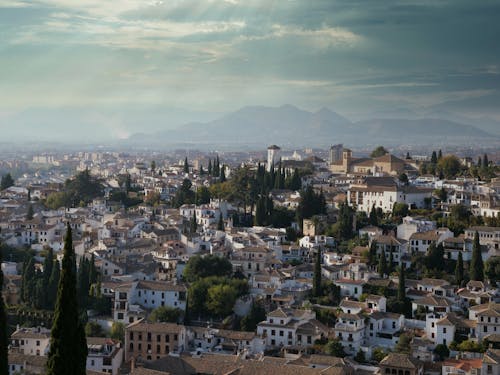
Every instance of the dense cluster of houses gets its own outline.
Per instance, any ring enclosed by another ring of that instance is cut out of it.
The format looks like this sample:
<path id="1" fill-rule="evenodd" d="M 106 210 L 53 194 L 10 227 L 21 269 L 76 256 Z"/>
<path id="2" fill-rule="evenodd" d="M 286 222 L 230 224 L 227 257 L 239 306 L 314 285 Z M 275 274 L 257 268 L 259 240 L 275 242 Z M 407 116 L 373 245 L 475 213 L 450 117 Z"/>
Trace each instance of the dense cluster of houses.
<path id="1" fill-rule="evenodd" d="M 153 207 L 143 204 L 127 211 L 105 198 L 98 198 L 85 207 L 51 210 L 42 209 L 36 202 L 54 190 L 54 185 L 15 186 L 0 192 L 0 234 L 2 242 L 13 247 L 28 247 L 34 250 L 40 267 L 43 263 L 42 251 L 50 246 L 60 258 L 66 222 L 73 228 L 73 243 L 78 257 L 93 257 L 102 278 L 101 293 L 112 300 L 112 316 L 88 316 L 108 330 L 113 321 L 125 324 L 124 342 L 102 338 L 88 338 L 87 370 L 117 375 L 125 363 L 131 374 L 186 373 L 263 373 L 274 368 L 278 373 L 365 374 L 500 374 L 500 297 L 497 287 L 488 282 L 470 281 L 464 286 L 454 285 L 447 280 L 428 278 L 406 280 L 406 294 L 412 301 L 412 316 L 407 316 L 388 310 L 386 295 L 375 290 L 397 290 L 399 278 L 381 275 L 363 259 L 373 241 L 377 255 L 383 254 L 396 265 L 411 266 L 412 255 L 426 253 L 431 244 L 443 244 L 445 259 L 457 260 L 460 253 L 465 263 L 471 261 L 474 233 L 479 233 L 483 261 L 500 255 L 500 228 L 483 226 L 466 228 L 464 234 L 458 236 L 427 218 L 406 216 L 394 231 L 387 232 L 375 226 L 360 228 L 359 236 L 368 240 L 367 246 L 357 246 L 349 254 L 338 252 L 335 238 L 325 235 L 320 228 L 334 218 L 339 202 L 346 201 L 357 210 L 368 213 L 375 207 L 390 213 L 396 203 L 406 203 L 409 207 L 422 208 L 433 204 L 432 191 L 443 186 L 449 193 L 442 209 L 458 203 L 468 206 L 475 215 L 499 216 L 500 210 L 496 204 L 500 184 L 465 180 L 447 181 L 416 176 L 416 162 L 387 155 L 377 158 L 353 158 L 351 151 L 337 145 L 330 151 L 330 160 L 312 158 L 306 162 L 318 172 L 303 178 L 303 183 L 322 189 L 327 198 L 328 214 L 318 220 L 304 220 L 303 236 L 294 243 L 288 242 L 286 228 L 235 227 L 232 218 L 241 208 L 218 198 L 202 205 L 183 205 L 177 210 L 161 204 Z M 189 287 L 182 275 L 186 264 L 193 255 L 210 255 L 228 258 L 235 270 L 248 279 L 249 295 L 238 299 L 233 310 L 239 318 L 248 314 L 254 300 L 262 300 L 267 309 L 266 319 L 257 324 L 255 333 L 227 330 L 212 322 L 202 324 L 150 323 L 147 318 L 153 309 L 164 306 L 186 310 Z M 10 373 L 41 373 L 48 353 L 50 332 L 44 327 L 20 327 L 11 335 Z M 185 174 L 182 165 L 165 167 L 161 176 L 138 162 L 130 171 L 134 185 L 146 195 L 156 191 L 165 201 L 173 196 L 184 178 L 191 178 L 194 187 L 211 185 L 208 178 L 197 175 L 195 167 Z M 321 275 L 338 287 L 341 298 L 338 306 L 312 306 L 308 300 L 313 287 L 314 259 L 318 250 L 322 253 Z M 491 345 L 483 355 L 453 351 L 436 370 L 434 349 L 440 344 L 448 346 L 458 338 L 479 342 L 488 341 Z M 5 280 L 2 291 L 7 305 L 20 304 L 21 265 L 5 258 L 2 264 Z M 314 345 L 336 339 L 349 357 L 344 359 L 314 354 Z M 276 206 L 296 208 L 300 197 L 298 192 L 277 190 L 270 193 Z M 413 336 L 410 354 L 391 353 L 404 332 Z M 369 360 L 376 349 L 389 353 L 380 363 L 358 363 L 351 358 L 361 352 Z M 328 326 L 317 317 L 318 307 L 333 312 L 337 322 Z M 279 163 L 280 148 L 273 145 L 268 152 L 268 163 Z M 106 193 L 119 186 L 112 173 L 106 177 Z M 415 176 L 408 185 L 393 177 L 404 172 Z M 27 206 L 36 207 L 33 217 L 26 220 Z M 95 167 L 90 156 L 80 167 Z M 196 232 L 189 231 L 192 220 L 197 222 Z M 269 353 L 280 353 L 280 359 Z"/>

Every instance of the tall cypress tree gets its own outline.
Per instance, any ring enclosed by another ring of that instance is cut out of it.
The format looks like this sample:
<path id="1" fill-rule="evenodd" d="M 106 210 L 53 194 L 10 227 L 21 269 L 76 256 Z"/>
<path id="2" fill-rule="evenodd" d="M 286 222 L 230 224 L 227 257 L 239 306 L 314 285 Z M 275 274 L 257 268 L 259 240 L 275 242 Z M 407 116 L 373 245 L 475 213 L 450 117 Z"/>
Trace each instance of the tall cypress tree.
<path id="1" fill-rule="evenodd" d="M 317 297 L 321 296 L 321 282 L 322 278 L 321 271 L 321 249 L 318 248 L 316 255 L 316 256 L 313 279 L 313 294 L 316 298 Z"/>
<path id="2" fill-rule="evenodd" d="M 473 245 L 472 256 L 470 264 L 470 280 L 483 281 L 484 279 L 484 267 L 479 239 L 479 235 L 477 230 L 474 235 Z"/>
<path id="3" fill-rule="evenodd" d="M 184 166 L 184 171 L 185 173 L 189 173 L 189 165 L 187 157 L 185 157 Z"/>
<path id="4" fill-rule="evenodd" d="M 223 165 L 221 166 L 220 175 L 220 182 L 222 183 L 226 181 L 225 170 L 225 166 Z"/>
<path id="5" fill-rule="evenodd" d="M 464 279 L 464 269 L 462 253 L 460 252 L 459 251 L 458 258 L 456 263 L 455 274 L 455 281 L 458 286 L 462 286 L 461 285 Z"/>
<path id="6" fill-rule="evenodd" d="M 208 168 L 208 175 L 211 176 L 212 174 L 212 163 L 211 159 L 209 159 Z"/>
<path id="7" fill-rule="evenodd" d="M 382 277 L 388 273 L 387 266 L 387 261 L 385 256 L 385 252 L 383 249 L 382 251 L 379 258 L 378 268 L 378 272 L 381 278 Z"/>
<path id="8" fill-rule="evenodd" d="M 0 370 L 0 374 L 9 374 L 8 365 L 8 347 L 7 324 L 7 317 L 2 293 L 0 292 Z M 2 291 L 3 281 L 3 273 L 0 266 L 0 291 Z M 2 262 L 2 254 L 0 249 L 0 265 Z"/>
<path id="9" fill-rule="evenodd" d="M 224 223 L 222 213 L 220 213 L 217 227 L 217 230 L 222 231 L 224 231 Z"/>
<path id="10" fill-rule="evenodd" d="M 83 325 L 79 318 L 76 281 L 77 283 L 76 270 L 76 258 L 72 243 L 72 233 L 71 228 L 68 224 L 64 248 L 64 253 L 62 264 L 61 276 L 59 281 L 56 306 L 51 334 L 50 349 L 47 362 L 47 375 L 86 375 L 86 368 L 87 346 Z"/>
<path id="11" fill-rule="evenodd" d="M 489 162 L 487 154 L 485 152 L 483 159 L 483 167 L 486 168 L 489 166 Z"/>
<path id="12" fill-rule="evenodd" d="M 58 260 L 55 260 L 53 265 L 52 270 L 47 287 L 47 308 L 53 311 L 55 304 L 57 297 L 57 293 L 60 276 L 60 264 Z"/>
<path id="13" fill-rule="evenodd" d="M 34 264 L 34 257 L 30 256 L 24 268 L 22 279 L 22 290 L 21 297 L 24 302 L 30 304 L 33 302 L 33 298 L 34 294 L 36 279 Z"/>

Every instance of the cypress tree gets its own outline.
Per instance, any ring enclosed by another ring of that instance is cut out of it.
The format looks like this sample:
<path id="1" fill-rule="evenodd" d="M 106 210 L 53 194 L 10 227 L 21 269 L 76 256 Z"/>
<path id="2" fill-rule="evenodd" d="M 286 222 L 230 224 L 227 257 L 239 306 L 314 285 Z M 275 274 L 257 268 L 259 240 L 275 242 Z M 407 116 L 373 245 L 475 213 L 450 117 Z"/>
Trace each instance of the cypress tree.
<path id="1" fill-rule="evenodd" d="M 483 157 L 483 167 L 486 168 L 489 166 L 489 163 L 487 154 L 485 153 Z"/>
<path id="2" fill-rule="evenodd" d="M 44 261 L 43 272 L 43 277 L 45 285 L 48 285 L 49 280 L 52 273 L 53 264 L 54 260 L 53 259 L 54 255 L 52 247 L 51 249 L 50 247 Z"/>
<path id="3" fill-rule="evenodd" d="M 322 293 L 321 292 L 321 282 L 322 278 L 321 271 L 321 249 L 318 248 L 316 255 L 314 271 L 313 280 L 313 295 L 316 297 L 320 297 Z"/>
<path id="4" fill-rule="evenodd" d="M 61 275 L 58 287 L 56 306 L 51 334 L 50 347 L 47 363 L 47 375 L 86 375 L 86 369 L 87 345 L 83 325 L 79 318 L 76 281 L 76 258 L 72 243 L 72 233 L 71 228 L 68 223 L 65 241 Z"/>
<path id="5" fill-rule="evenodd" d="M 28 221 L 33 219 L 34 213 L 34 212 L 32 204 L 29 204 L 28 209 L 26 216 L 26 220 L 28 220 Z"/>
<path id="6" fill-rule="evenodd" d="M 7 334 L 7 316 L 2 293 L 0 293 L 0 374 L 9 374 L 8 365 L 8 344 L 9 342 Z M 3 273 L 0 266 L 0 292 L 3 285 Z M 2 253 L 0 249 L 0 265 L 2 262 Z"/>
<path id="7" fill-rule="evenodd" d="M 222 213 L 220 213 L 219 218 L 218 224 L 217 226 L 217 230 L 222 231 L 224 231 L 224 223 Z"/>
<path id="8" fill-rule="evenodd" d="M 379 225 L 377 212 L 375 204 L 375 202 L 372 206 L 371 211 L 370 209 L 369 220 L 370 224 L 374 226 L 378 226 Z"/>
<path id="9" fill-rule="evenodd" d="M 222 183 L 226 181 L 225 171 L 225 167 L 223 164 L 220 171 L 220 182 Z"/>
<path id="10" fill-rule="evenodd" d="M 215 176 L 219 176 L 220 172 L 220 163 L 218 153 L 216 156 L 216 161 L 214 163 L 214 174 Z"/>
<path id="11" fill-rule="evenodd" d="M 95 263 L 95 257 L 94 253 L 92 253 L 90 262 L 89 277 L 89 282 L 91 285 L 96 283 L 98 278 L 98 272 Z"/>
<path id="12" fill-rule="evenodd" d="M 208 175 L 211 176 L 212 174 L 212 164 L 211 159 L 209 159 L 208 168 Z"/>
<path id="13" fill-rule="evenodd" d="M 464 269 L 462 253 L 460 252 L 459 251 L 458 258 L 458 259 L 456 263 L 455 274 L 455 281 L 458 286 L 460 286 L 462 283 L 464 279 Z"/>
<path id="14" fill-rule="evenodd" d="M 185 157 L 184 166 L 184 171 L 185 173 L 189 173 L 189 166 L 187 157 Z"/>
<path id="15" fill-rule="evenodd" d="M 379 276 L 382 277 L 386 274 L 387 274 L 387 261 L 385 256 L 385 252 L 383 249 L 382 251 L 379 258 L 378 269 Z"/>
<path id="16" fill-rule="evenodd" d="M 484 279 L 484 267 L 479 240 L 479 235 L 477 230 L 474 235 L 472 257 L 470 264 L 470 280 L 483 281 Z"/>
<path id="17" fill-rule="evenodd" d="M 21 297 L 25 303 L 31 303 L 33 300 L 36 278 L 34 264 L 34 259 L 31 255 L 24 269 L 22 280 L 22 293 Z"/>
<path id="18" fill-rule="evenodd" d="M 442 153 L 441 148 L 438 152 L 438 158 L 437 156 L 438 162 L 442 157 Z"/>
<path id="19" fill-rule="evenodd" d="M 190 231 L 191 233 L 195 233 L 197 229 L 197 221 L 196 212 L 195 210 L 192 219 L 191 217 L 190 227 Z"/>
<path id="20" fill-rule="evenodd" d="M 431 163 L 433 164 L 437 164 L 438 159 L 437 156 L 436 151 L 433 151 L 432 154 L 431 159 Z"/>
<path id="21" fill-rule="evenodd" d="M 400 267 L 399 274 L 399 280 L 397 296 L 398 301 L 403 302 L 404 302 L 406 298 L 405 281 L 405 268 L 403 263 Z"/>
<path id="22" fill-rule="evenodd" d="M 394 263 L 393 252 L 392 247 L 390 251 L 389 262 L 387 268 L 387 273 L 389 274 L 393 272 L 394 267 Z"/>
<path id="23" fill-rule="evenodd" d="M 478 157 L 477 167 L 478 166 L 480 169 L 482 166 L 482 161 L 481 157 Z"/>
<path id="24" fill-rule="evenodd" d="M 55 260 L 53 265 L 52 270 L 47 287 L 47 308 L 53 311 L 55 304 L 57 297 L 57 292 L 60 276 L 60 264 L 58 260 Z"/>
<path id="25" fill-rule="evenodd" d="M 375 265 L 376 263 L 376 242 L 377 241 L 373 240 L 370 246 L 369 251 L 369 257 L 368 261 L 369 265 Z"/>

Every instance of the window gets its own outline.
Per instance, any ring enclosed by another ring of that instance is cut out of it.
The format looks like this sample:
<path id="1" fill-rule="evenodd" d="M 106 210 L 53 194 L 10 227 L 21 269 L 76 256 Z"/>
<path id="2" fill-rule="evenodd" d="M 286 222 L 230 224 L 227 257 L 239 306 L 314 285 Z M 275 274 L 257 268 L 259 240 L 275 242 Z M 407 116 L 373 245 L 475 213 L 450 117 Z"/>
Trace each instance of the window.
<path id="1" fill-rule="evenodd" d="M 443 328 L 443 333 L 446 333 L 446 327 Z"/>
<path id="2" fill-rule="evenodd" d="M 130 332 L 129 335 L 130 340 L 133 340 L 134 338 L 134 333 L 132 332 Z"/>

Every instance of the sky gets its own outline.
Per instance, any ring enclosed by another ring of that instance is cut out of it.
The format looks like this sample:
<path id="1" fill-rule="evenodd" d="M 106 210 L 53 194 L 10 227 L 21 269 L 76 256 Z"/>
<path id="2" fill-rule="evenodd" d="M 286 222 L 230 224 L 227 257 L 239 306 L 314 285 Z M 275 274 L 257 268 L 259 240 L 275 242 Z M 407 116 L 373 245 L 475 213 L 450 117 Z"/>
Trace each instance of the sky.
<path id="1" fill-rule="evenodd" d="M 354 120 L 373 116 L 406 116 L 451 113 L 466 117 L 500 119 L 500 1 L 494 0 L 195 0 L 0 0 L 0 129 L 6 137 L 43 135 L 46 139 L 59 134 L 86 136 L 85 127 L 99 133 L 88 137 L 124 138 L 139 131 L 147 132 L 176 126 L 185 122 L 210 120 L 247 105 L 279 106 L 287 103 L 313 111 L 325 106 Z"/>

